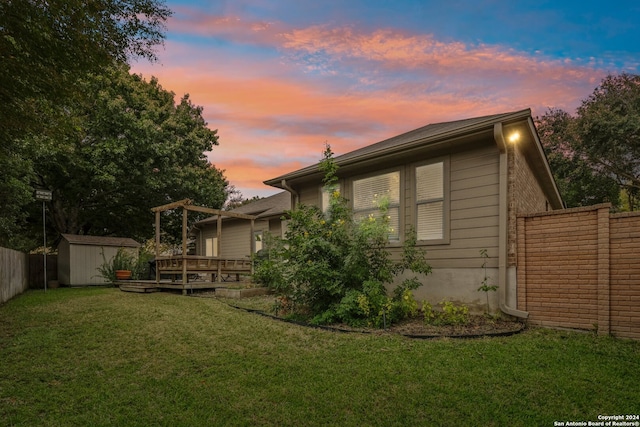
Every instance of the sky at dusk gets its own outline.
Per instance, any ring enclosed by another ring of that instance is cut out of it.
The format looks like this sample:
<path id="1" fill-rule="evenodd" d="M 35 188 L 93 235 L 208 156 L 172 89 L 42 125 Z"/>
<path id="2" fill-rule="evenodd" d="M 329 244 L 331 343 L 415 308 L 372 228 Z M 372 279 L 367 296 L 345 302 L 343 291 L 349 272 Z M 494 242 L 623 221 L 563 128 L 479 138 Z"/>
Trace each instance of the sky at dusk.
<path id="1" fill-rule="evenodd" d="M 246 198 L 270 195 L 280 191 L 264 185 L 263 181 L 320 161 L 326 142 L 338 155 L 428 124 L 531 108 L 534 115 L 543 115 L 548 108 L 561 108 L 571 113 L 589 96 L 607 74 L 640 73 L 640 2 L 623 0 L 607 1 L 450 0 L 446 1 L 376 0 L 231 0 L 227 1 L 169 0 L 166 5 L 175 12 L 167 24 L 165 47 L 158 49 L 159 62 L 134 61 L 132 71 L 148 78 L 156 75 L 161 85 L 179 98 L 188 92 L 193 103 L 204 108 L 203 114 L 211 129 L 218 129 L 219 143 L 207 157 Z"/>

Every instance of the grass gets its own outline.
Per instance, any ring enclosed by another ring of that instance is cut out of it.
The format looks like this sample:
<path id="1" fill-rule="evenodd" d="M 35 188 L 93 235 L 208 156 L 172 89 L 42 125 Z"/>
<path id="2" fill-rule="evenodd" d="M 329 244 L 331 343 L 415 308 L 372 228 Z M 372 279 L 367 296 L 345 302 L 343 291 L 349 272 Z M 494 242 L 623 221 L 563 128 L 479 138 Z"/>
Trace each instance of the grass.
<path id="1" fill-rule="evenodd" d="M 597 415 L 638 414 L 640 389 L 640 342 L 562 331 L 534 329 L 512 337 L 471 340 L 416 340 L 384 335 L 346 334 L 301 327 L 237 310 L 213 298 L 191 298 L 168 293 L 142 294 L 125 293 L 113 288 L 30 291 L 0 307 L 0 424 L 11 426 L 101 426 L 288 425 L 387 426 L 424 425 L 543 426 L 558 421 L 597 420 Z"/>

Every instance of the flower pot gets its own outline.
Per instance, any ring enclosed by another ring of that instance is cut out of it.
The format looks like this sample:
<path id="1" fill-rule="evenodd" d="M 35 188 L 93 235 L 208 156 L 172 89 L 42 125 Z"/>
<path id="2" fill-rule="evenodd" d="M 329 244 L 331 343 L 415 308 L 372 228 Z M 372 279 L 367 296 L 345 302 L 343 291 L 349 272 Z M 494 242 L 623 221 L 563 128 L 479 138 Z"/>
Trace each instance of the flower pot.
<path id="1" fill-rule="evenodd" d="M 116 270 L 115 272 L 117 281 L 118 280 L 127 280 L 131 279 L 131 274 L 133 273 L 129 270 Z"/>

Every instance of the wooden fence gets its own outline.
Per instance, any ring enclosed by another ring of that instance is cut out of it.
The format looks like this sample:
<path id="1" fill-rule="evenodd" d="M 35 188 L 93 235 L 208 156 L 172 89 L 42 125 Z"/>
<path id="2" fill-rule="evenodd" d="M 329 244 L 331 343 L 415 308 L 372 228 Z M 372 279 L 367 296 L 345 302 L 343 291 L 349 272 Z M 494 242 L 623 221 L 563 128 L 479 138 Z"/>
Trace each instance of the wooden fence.
<path id="1" fill-rule="evenodd" d="M 4 303 L 12 298 L 28 289 L 29 285 L 29 260 L 28 255 L 20 252 L 5 248 L 0 247 L 0 303 Z"/>

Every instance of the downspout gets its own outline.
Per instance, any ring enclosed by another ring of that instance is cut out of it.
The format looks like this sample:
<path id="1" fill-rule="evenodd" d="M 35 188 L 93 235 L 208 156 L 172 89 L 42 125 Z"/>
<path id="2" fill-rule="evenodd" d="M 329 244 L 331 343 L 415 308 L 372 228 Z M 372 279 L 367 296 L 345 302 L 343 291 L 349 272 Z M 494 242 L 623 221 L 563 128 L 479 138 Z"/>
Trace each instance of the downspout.
<path id="1" fill-rule="evenodd" d="M 499 231 L 498 235 L 499 241 L 498 247 L 499 269 L 498 276 L 499 286 L 498 290 L 499 296 L 499 304 L 500 310 L 506 314 L 516 317 L 525 319 L 529 316 L 528 312 L 509 307 L 507 303 L 507 288 L 509 287 L 508 262 L 508 188 L 508 162 L 507 145 L 503 134 L 502 123 L 496 123 L 494 126 L 494 139 L 500 152 L 499 163 Z"/>
<path id="2" fill-rule="evenodd" d="M 293 207 L 295 210 L 295 206 L 297 206 L 299 202 L 299 195 L 293 188 L 289 186 L 285 179 L 281 179 L 281 184 L 282 188 L 291 193 L 294 199 Z"/>

